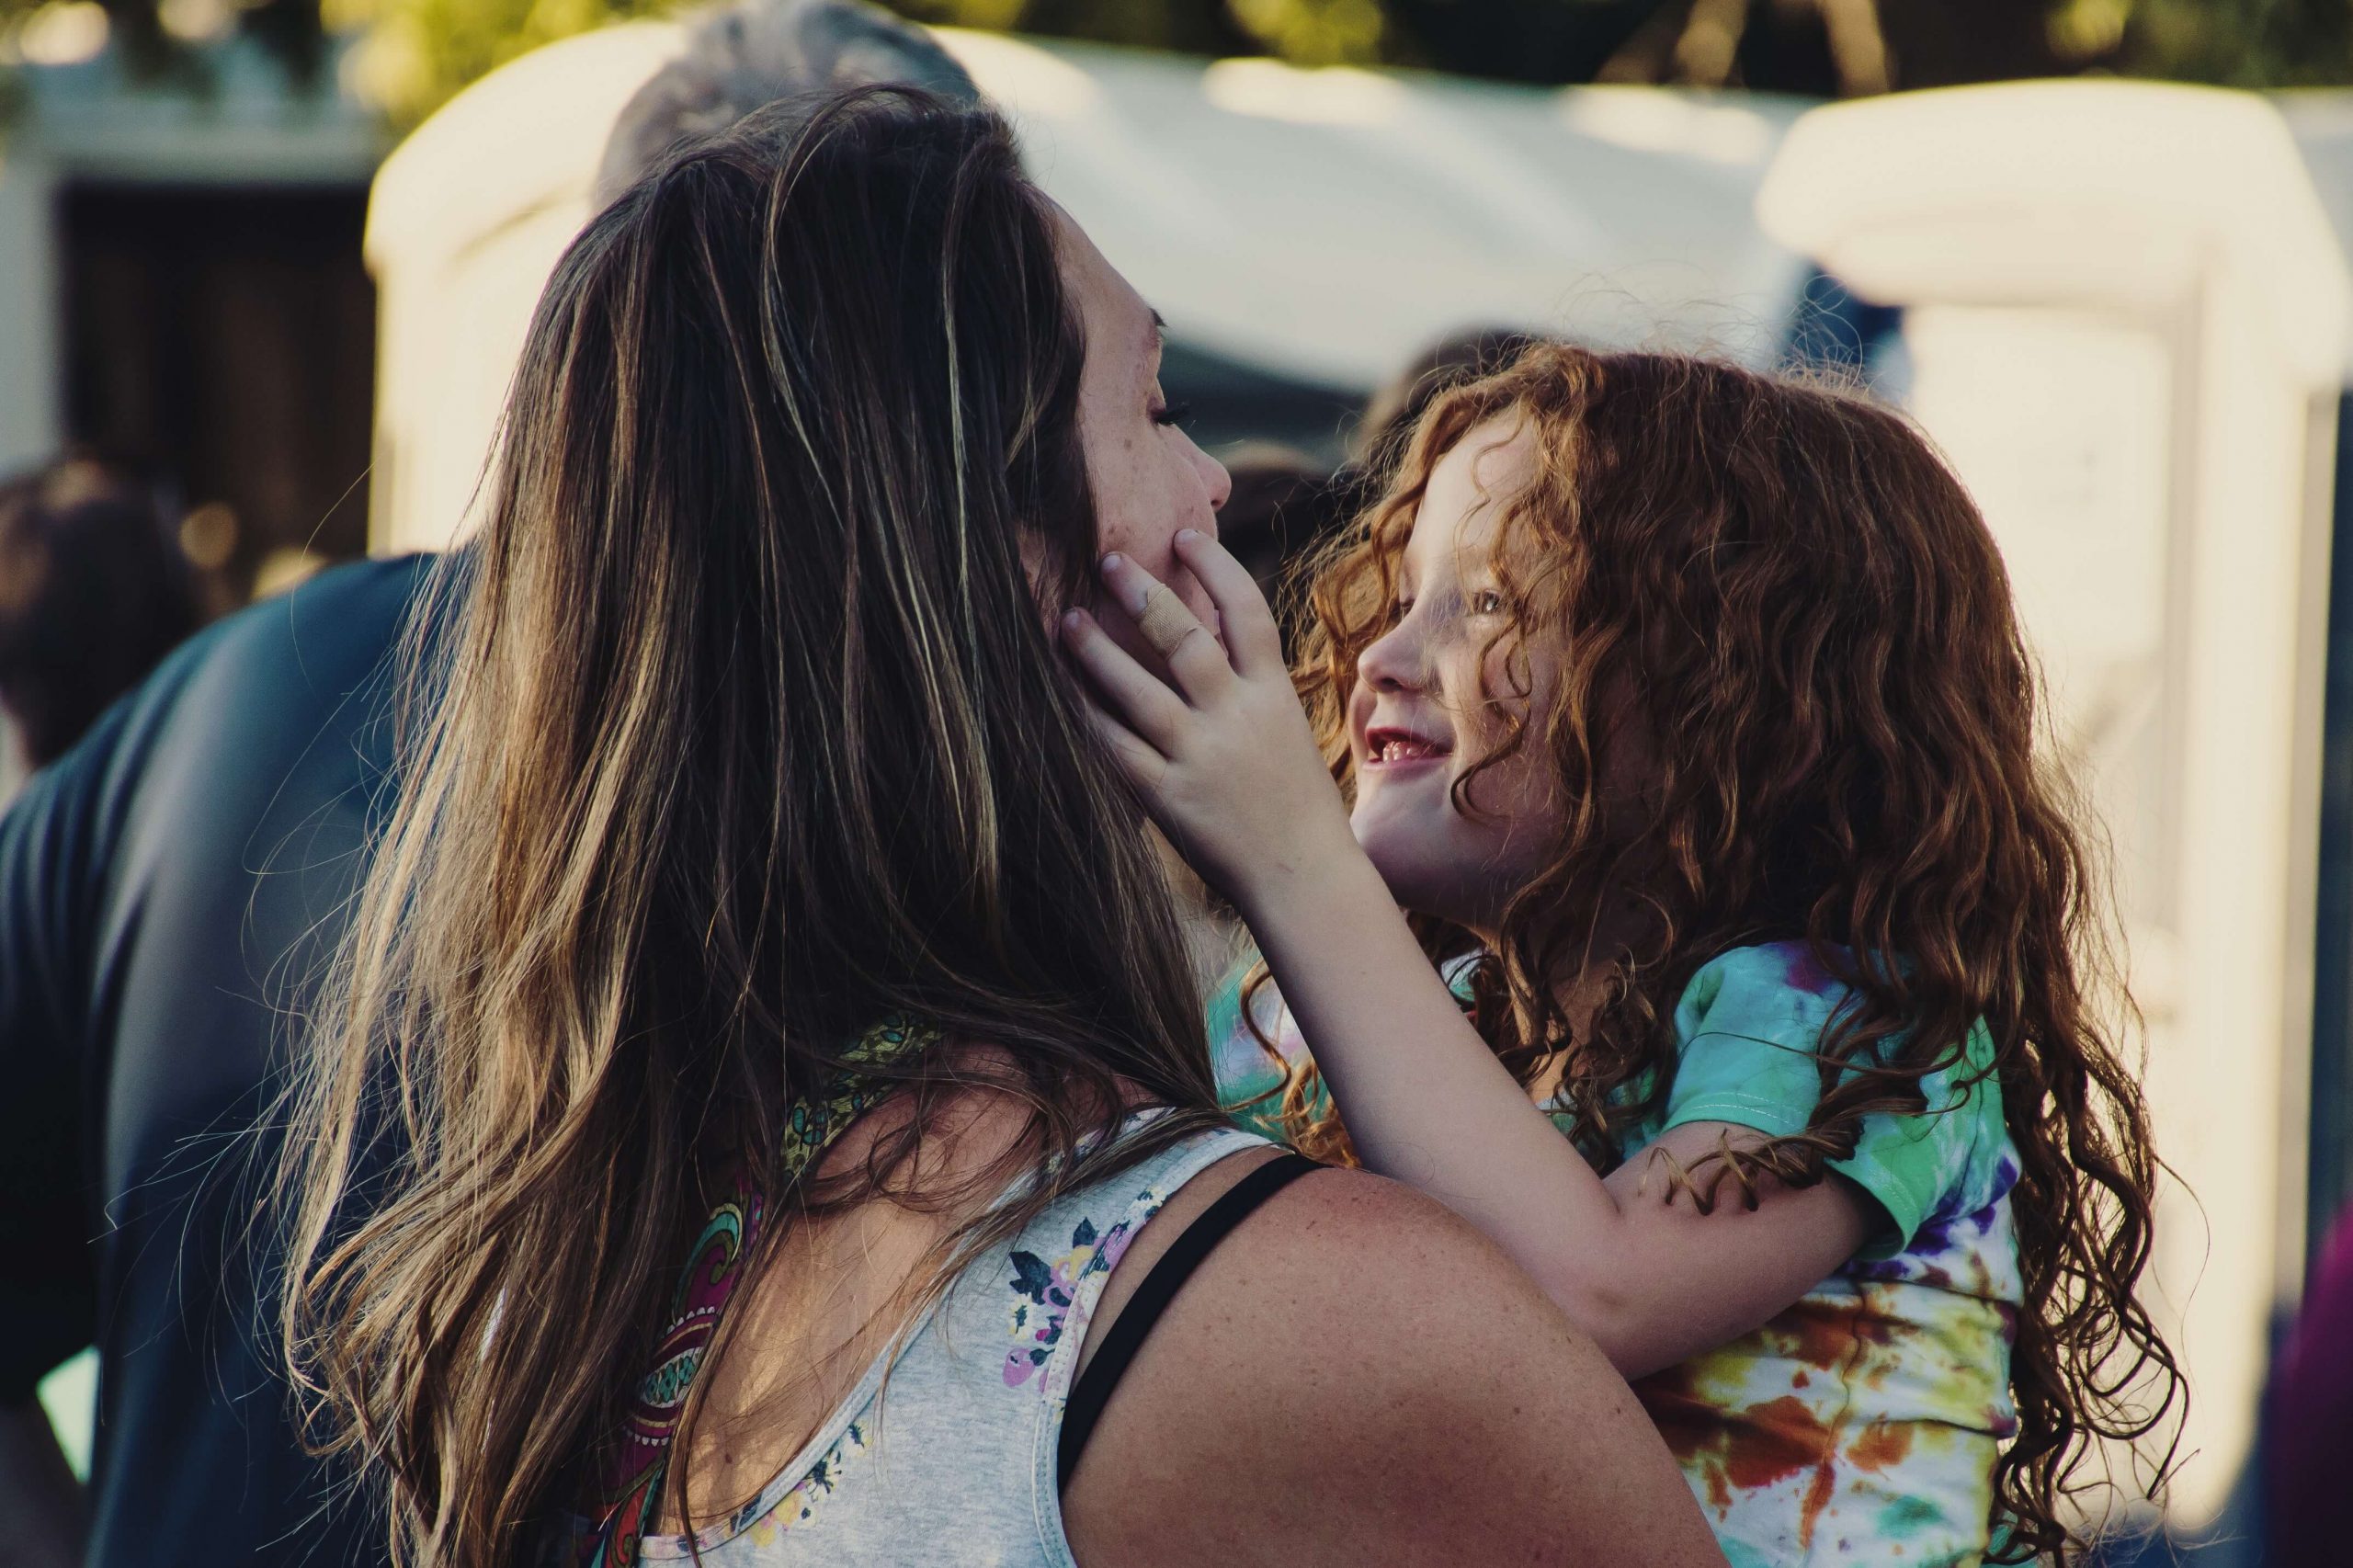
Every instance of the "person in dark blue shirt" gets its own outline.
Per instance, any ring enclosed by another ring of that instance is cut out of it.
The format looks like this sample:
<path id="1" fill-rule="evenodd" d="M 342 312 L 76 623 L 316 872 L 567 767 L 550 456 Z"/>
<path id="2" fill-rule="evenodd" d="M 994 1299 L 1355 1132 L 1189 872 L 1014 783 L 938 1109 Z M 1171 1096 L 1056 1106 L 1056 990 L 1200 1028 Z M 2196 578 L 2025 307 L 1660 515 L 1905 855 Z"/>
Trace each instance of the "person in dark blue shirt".
<path id="1" fill-rule="evenodd" d="M 11 1124 L 0 1142 L 0 1513 L 17 1564 L 76 1562 L 77 1505 L 34 1391 L 46 1371 L 90 1343 L 99 1350 L 99 1405 L 87 1509 L 87 1564 L 375 1562 L 388 1555 L 381 1521 L 304 1449 L 278 1346 L 277 1216 L 267 1206 L 277 1151 L 268 1117 L 290 1045 L 341 936 L 365 855 L 392 801 L 396 651 L 433 576 L 429 556 L 345 566 L 215 625 L 184 646 L 28 787 L 0 820 L 0 1067 Z M 829 85 L 902 79 L 972 97 L 970 77 L 926 35 L 857 0 L 744 0 L 697 23 L 682 55 L 642 88 L 612 131 L 596 195 L 607 199 L 682 138 L 725 126 L 764 103 Z"/>
<path id="2" fill-rule="evenodd" d="M 265 1112 L 290 1028 L 338 932 L 389 768 L 392 651 L 428 557 L 343 567 L 218 624 L 185 645 L 54 766 L 37 774 L 0 823 L 0 1067 L 15 1113 L 0 1165 L 0 1402 L 22 1409 L 48 1368 L 95 1341 L 101 1369 L 88 1562 L 347 1562 L 379 1533 L 332 1504 L 329 1483 L 301 1450 L 278 1369 L 262 1192 L 270 1167 L 246 1132 Z"/>

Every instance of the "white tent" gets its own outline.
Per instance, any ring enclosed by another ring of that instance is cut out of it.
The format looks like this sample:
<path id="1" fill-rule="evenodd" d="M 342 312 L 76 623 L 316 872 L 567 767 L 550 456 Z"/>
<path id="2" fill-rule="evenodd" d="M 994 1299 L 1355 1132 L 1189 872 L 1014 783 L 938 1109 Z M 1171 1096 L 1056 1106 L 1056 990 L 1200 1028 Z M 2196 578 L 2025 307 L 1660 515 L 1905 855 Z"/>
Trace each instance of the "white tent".
<path id="1" fill-rule="evenodd" d="M 949 30 L 939 35 L 1016 121 L 1037 176 L 1165 315 L 1178 342 L 1307 382 L 1359 393 L 1378 384 L 1438 336 L 1470 324 L 1551 327 L 1602 341 L 1699 343 L 1761 358 L 1779 347 L 1802 266 L 1759 233 L 1750 211 L 1766 165 L 1800 103 L 1612 87 L 1540 91 L 1407 74 L 1298 70 L 1266 60 L 1208 61 Z M 417 131 L 382 166 L 372 198 L 367 255 L 382 293 L 374 537 L 378 549 L 431 546 L 460 529 L 532 301 L 555 257 L 581 222 L 606 131 L 631 93 L 681 46 L 676 26 L 635 23 L 538 51 L 477 84 Z"/>

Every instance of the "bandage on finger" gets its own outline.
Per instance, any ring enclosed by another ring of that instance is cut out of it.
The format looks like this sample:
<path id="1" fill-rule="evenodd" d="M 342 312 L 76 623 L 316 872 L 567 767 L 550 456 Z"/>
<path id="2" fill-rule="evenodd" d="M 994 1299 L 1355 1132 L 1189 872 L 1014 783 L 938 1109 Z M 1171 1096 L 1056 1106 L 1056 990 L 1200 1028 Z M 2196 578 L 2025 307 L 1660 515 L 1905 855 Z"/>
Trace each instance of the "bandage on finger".
<path id="1" fill-rule="evenodd" d="M 1139 629 L 1147 643 L 1164 657 L 1173 653 L 1188 635 L 1205 629 L 1177 595 L 1165 585 L 1154 582 L 1150 588 L 1142 609 L 1136 619 Z"/>

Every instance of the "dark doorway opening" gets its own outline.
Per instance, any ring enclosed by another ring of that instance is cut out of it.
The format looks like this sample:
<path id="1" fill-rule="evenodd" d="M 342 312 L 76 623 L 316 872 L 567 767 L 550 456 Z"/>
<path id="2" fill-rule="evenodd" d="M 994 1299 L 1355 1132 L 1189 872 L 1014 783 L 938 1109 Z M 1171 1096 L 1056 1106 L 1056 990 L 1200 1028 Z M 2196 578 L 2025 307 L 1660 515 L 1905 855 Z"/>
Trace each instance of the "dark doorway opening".
<path id="1" fill-rule="evenodd" d="M 290 562 L 364 554 L 374 373 L 375 297 L 360 256 L 368 192 L 359 186 L 268 189 L 86 182 L 63 191 L 67 437 L 77 449 L 127 465 L 154 481 L 188 517 L 183 542 L 232 603 Z"/>

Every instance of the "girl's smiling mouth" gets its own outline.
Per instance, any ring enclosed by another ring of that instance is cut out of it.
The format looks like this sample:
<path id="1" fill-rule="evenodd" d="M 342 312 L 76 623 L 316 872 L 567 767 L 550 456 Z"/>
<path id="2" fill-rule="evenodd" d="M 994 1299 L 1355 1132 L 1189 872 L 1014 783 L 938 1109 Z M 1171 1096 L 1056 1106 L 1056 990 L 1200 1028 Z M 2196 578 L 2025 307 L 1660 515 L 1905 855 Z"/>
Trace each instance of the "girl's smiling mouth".
<path id="1" fill-rule="evenodd" d="M 1365 767 L 1392 769 L 1443 761 L 1450 756 L 1452 748 L 1448 743 L 1392 726 L 1368 727 L 1365 736 Z"/>

